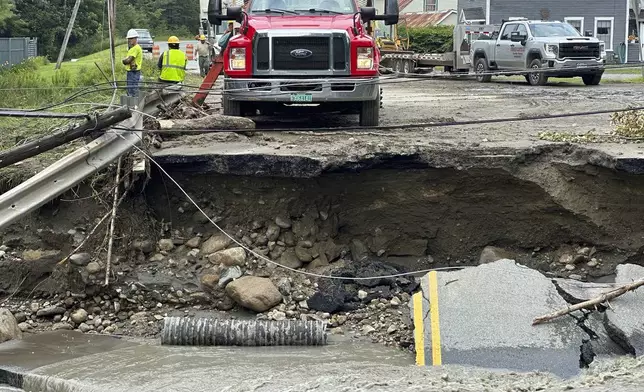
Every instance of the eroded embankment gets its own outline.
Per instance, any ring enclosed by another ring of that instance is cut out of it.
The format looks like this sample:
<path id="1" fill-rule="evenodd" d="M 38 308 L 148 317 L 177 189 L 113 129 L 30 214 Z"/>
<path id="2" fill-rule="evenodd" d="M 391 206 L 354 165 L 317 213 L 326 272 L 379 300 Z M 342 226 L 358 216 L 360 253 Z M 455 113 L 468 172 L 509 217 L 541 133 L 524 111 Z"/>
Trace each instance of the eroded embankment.
<path id="1" fill-rule="evenodd" d="M 408 313 L 404 306 L 417 284 L 411 279 L 384 279 L 341 285 L 276 268 L 263 258 L 307 272 L 348 276 L 371 276 L 444 266 L 462 266 L 508 258 L 553 275 L 588 280 L 612 274 L 617 264 L 627 261 L 640 264 L 643 236 L 640 222 L 644 181 L 604 156 L 591 151 L 566 147 L 509 154 L 505 151 L 488 151 L 463 158 L 445 153 L 325 161 L 299 157 L 281 157 L 225 156 L 162 161 L 166 170 L 213 220 L 244 246 L 244 250 L 221 234 L 159 170 L 153 170 L 151 181 L 140 185 L 120 208 L 115 239 L 116 250 L 108 288 L 103 287 L 106 270 L 106 235 L 101 228 L 68 263 L 57 263 L 83 241 L 110 203 L 98 203 L 89 187 L 82 187 L 0 233 L 0 294 L 14 294 L 12 311 L 19 314 L 24 329 L 78 328 L 83 331 L 115 332 L 148 335 L 157 335 L 163 317 L 177 312 L 194 316 L 201 310 L 229 311 L 246 307 L 262 313 L 265 319 L 316 318 L 387 343 L 408 346 L 411 338 Z M 243 281 L 230 290 L 226 284 L 244 274 L 273 281 L 248 281 L 249 288 L 265 286 L 275 297 L 259 305 L 244 297 Z M 52 293 L 61 295 L 32 304 L 19 298 Z M 295 164 L 303 158 L 311 162 L 307 169 Z M 78 308 L 87 312 L 73 317 Z"/>

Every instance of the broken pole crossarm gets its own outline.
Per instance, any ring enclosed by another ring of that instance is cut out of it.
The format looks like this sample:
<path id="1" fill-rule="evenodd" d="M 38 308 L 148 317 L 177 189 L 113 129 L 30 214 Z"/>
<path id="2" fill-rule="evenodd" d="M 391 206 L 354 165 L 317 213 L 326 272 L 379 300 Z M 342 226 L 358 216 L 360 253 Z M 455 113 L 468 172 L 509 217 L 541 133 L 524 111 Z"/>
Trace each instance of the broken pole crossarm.
<path id="1" fill-rule="evenodd" d="M 88 132 L 104 129 L 131 117 L 132 113 L 129 108 L 124 107 L 97 116 L 94 118 L 79 126 L 63 130 L 25 144 L 0 152 L 0 168 L 3 168 L 57 147 L 84 136 Z"/>
<path id="2" fill-rule="evenodd" d="M 630 291 L 632 291 L 644 285 L 644 279 L 642 279 L 633 283 L 622 286 L 610 291 L 606 292 L 599 296 L 593 299 L 579 303 L 546 315 L 538 317 L 534 319 L 532 325 L 536 325 L 541 324 L 571 313 L 578 310 L 589 308 L 599 305 L 607 301 L 609 301 L 622 295 Z"/>

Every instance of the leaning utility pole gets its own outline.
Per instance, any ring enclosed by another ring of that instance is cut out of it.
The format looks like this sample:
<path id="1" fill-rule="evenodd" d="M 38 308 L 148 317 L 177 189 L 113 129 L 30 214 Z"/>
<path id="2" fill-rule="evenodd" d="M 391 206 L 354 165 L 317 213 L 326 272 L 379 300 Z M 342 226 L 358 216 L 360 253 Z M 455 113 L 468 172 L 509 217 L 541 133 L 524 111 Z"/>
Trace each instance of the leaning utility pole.
<path id="1" fill-rule="evenodd" d="M 74 25 L 76 17 L 81 1 L 82 0 L 76 0 L 68 25 L 62 45 L 59 54 L 55 69 L 59 69 L 63 60 L 66 49 L 70 35 Z"/>
<path id="2" fill-rule="evenodd" d="M 108 26 L 110 46 L 110 52 L 113 83 L 116 88 L 116 77 L 115 73 L 116 71 L 115 48 L 116 17 L 115 13 L 116 9 L 116 0 L 107 0 L 108 18 Z"/>

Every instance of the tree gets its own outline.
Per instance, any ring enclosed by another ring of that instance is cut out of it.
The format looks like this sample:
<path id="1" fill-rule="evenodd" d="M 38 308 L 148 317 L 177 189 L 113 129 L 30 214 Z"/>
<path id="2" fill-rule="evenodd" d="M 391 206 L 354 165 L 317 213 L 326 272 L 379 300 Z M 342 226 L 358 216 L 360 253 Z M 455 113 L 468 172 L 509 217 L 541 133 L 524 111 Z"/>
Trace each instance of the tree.
<path id="1" fill-rule="evenodd" d="M 8 22 L 14 15 L 13 11 L 14 7 L 12 0 L 0 0 L 0 29 L 4 28 Z"/>

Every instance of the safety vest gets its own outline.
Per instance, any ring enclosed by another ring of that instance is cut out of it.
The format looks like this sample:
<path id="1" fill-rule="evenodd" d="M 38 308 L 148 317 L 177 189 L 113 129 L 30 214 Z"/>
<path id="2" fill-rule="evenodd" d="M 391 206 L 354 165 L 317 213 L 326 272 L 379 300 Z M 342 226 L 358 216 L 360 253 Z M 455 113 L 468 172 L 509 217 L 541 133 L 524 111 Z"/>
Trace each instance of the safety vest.
<path id="1" fill-rule="evenodd" d="M 185 77 L 186 55 L 181 50 L 175 49 L 169 49 L 163 53 L 163 61 L 160 79 L 167 81 L 178 82 L 182 82 Z"/>

